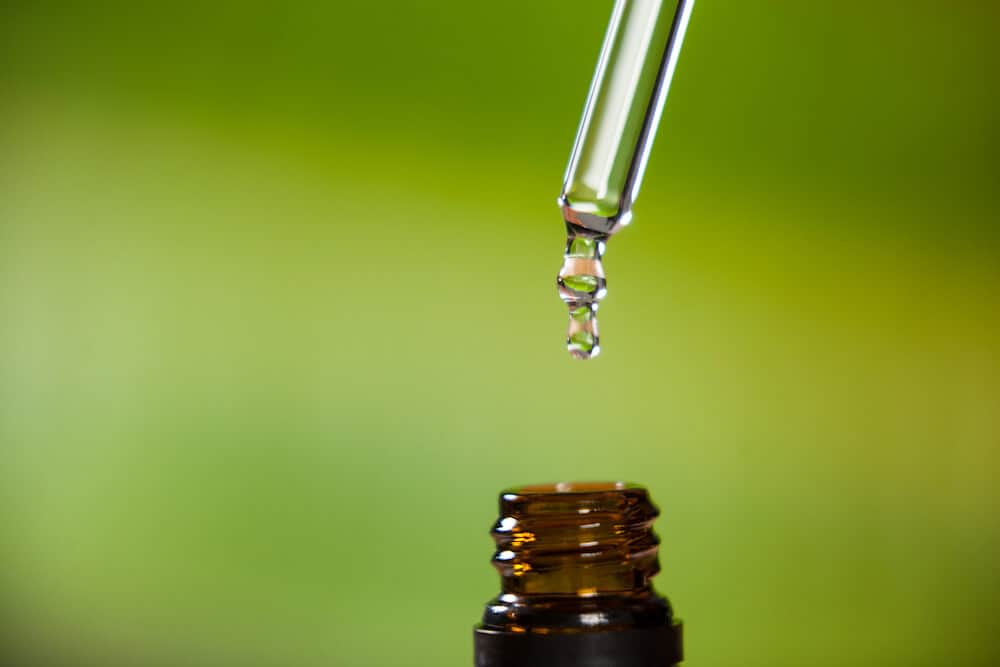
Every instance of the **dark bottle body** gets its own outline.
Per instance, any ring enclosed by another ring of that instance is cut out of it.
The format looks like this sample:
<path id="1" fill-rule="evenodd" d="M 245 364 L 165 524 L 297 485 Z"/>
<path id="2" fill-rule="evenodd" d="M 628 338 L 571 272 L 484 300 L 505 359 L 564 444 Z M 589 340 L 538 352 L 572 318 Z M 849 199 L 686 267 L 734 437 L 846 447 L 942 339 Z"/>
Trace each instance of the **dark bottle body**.
<path id="1" fill-rule="evenodd" d="M 643 487 L 620 483 L 576 483 L 517 487 L 500 494 L 500 517 L 491 532 L 498 547 L 492 561 L 501 575 L 502 593 L 488 604 L 474 636 L 476 667 L 669 667 L 681 661 L 681 632 L 668 601 L 653 590 L 650 579 L 659 571 L 658 539 L 651 529 L 658 512 Z"/>

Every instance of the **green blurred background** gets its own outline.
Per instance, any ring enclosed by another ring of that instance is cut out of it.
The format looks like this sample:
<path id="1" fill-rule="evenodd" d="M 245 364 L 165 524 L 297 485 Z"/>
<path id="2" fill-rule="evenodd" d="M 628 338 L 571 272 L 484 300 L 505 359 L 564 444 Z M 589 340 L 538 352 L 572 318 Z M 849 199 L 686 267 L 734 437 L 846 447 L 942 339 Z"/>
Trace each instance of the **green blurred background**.
<path id="1" fill-rule="evenodd" d="M 471 627 L 499 585 L 489 562 L 496 493 L 506 485 L 567 479 L 630 479 L 648 484 L 663 511 L 660 585 L 686 621 L 688 665 L 712 666 L 996 665 L 1000 535 L 1000 242 L 996 119 L 1000 13 L 996 3 L 878 0 L 866 3 L 699 1 L 631 228 L 611 242 L 606 261 L 611 290 L 602 310 L 602 358 L 574 363 L 564 351 L 565 313 L 553 285 L 564 241 L 556 197 L 611 5 L 608 1 L 507 3 L 177 2 L 162 4 L 6 0 L 0 11 L 0 636 L 20 665 L 471 665 Z"/>

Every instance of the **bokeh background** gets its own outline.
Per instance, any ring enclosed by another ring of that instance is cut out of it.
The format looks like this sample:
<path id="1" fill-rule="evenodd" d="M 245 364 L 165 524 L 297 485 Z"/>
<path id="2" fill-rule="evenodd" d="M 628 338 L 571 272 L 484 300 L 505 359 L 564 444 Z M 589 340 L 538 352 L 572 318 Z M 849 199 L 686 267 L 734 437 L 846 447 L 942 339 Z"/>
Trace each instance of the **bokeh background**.
<path id="1" fill-rule="evenodd" d="M 471 665 L 471 628 L 499 584 L 489 562 L 496 495 L 506 485 L 567 479 L 628 479 L 648 484 L 663 511 L 660 585 L 686 622 L 688 664 L 698 666 L 997 665 L 1000 537 L 1000 242 L 996 119 L 1000 13 L 996 3 L 874 0 L 868 3 L 699 1 L 631 228 L 612 241 L 606 260 L 611 290 L 602 310 L 603 355 L 593 363 L 573 362 L 563 349 L 565 314 L 554 286 L 564 238 L 555 200 L 612 2 L 62 2 L 7 0 L 0 7 L 0 632 L 14 665 Z"/>

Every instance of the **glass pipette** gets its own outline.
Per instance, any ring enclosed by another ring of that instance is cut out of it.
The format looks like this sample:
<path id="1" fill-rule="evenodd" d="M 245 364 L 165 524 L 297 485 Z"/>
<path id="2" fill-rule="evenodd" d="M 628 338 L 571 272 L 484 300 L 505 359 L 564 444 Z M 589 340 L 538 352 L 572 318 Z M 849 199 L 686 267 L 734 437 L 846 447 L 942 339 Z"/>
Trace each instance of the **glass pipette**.
<path id="1" fill-rule="evenodd" d="M 566 343 L 572 356 L 586 360 L 598 355 L 600 349 L 596 315 L 599 303 L 606 293 L 606 282 L 601 261 L 607 239 L 629 222 L 683 40 L 694 0 L 616 0 L 569 162 L 559 202 L 568 231 L 564 262 L 558 277 L 559 293 L 571 313 Z"/>

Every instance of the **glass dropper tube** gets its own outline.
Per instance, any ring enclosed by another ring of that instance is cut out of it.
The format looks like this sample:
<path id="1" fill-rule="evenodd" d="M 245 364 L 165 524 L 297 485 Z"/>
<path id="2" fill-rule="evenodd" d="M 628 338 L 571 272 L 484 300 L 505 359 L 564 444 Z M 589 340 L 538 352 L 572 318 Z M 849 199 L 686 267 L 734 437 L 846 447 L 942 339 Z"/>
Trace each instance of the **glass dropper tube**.
<path id="1" fill-rule="evenodd" d="M 569 162 L 559 202 L 568 231 L 564 262 L 557 279 L 560 297 L 568 305 L 570 318 L 566 341 L 569 352 L 578 359 L 591 359 L 600 353 L 596 312 L 607 291 L 602 261 L 607 238 L 629 222 L 688 23 L 694 0 L 616 0 Z"/>
<path id="2" fill-rule="evenodd" d="M 586 228 L 596 223 L 602 232 L 610 232 L 627 223 L 638 192 L 693 6 L 693 0 L 616 0 L 572 152 L 559 202 L 564 209 L 583 216 Z"/>

